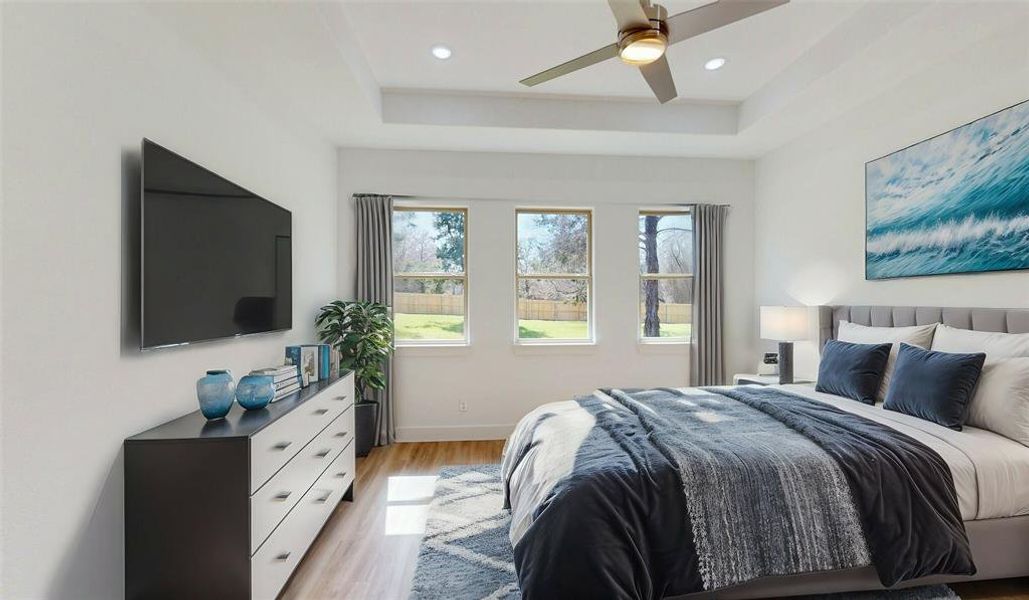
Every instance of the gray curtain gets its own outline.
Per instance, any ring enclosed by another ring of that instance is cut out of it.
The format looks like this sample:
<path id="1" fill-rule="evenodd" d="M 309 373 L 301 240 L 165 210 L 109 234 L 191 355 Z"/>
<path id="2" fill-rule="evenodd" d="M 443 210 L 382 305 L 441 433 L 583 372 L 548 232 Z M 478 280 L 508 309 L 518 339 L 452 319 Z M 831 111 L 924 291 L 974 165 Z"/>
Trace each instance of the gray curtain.
<path id="1" fill-rule="evenodd" d="M 724 226 L 728 210 L 727 206 L 704 204 L 691 205 L 693 220 L 694 279 L 690 384 L 694 386 L 703 385 L 719 385 L 725 383 L 723 324 L 724 269 L 723 264 Z"/>
<path id="2" fill-rule="evenodd" d="M 392 306 L 393 294 L 392 249 L 392 223 L 393 197 L 386 195 L 359 194 L 354 196 L 356 208 L 357 252 L 357 300 L 372 301 Z M 396 439 L 395 412 L 392 390 L 393 370 L 393 360 L 389 359 L 386 365 L 386 388 L 375 393 L 375 398 L 380 404 L 379 427 L 376 438 L 376 445 L 390 444 Z"/>

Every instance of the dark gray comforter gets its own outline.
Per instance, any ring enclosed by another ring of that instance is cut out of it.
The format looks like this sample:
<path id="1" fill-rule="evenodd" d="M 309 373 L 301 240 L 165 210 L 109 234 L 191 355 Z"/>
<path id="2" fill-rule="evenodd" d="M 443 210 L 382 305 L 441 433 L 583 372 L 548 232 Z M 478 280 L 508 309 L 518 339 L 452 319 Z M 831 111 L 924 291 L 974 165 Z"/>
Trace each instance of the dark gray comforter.
<path id="1" fill-rule="evenodd" d="M 543 407 L 524 418 L 507 444 L 502 468 L 512 520 L 511 537 L 523 598 L 654 598 L 722 588 L 763 577 L 874 565 L 884 585 L 932 574 L 970 574 L 975 573 L 948 466 L 936 453 L 919 442 L 888 427 L 819 402 L 771 388 L 742 387 L 701 390 L 606 390 L 576 401 Z"/>

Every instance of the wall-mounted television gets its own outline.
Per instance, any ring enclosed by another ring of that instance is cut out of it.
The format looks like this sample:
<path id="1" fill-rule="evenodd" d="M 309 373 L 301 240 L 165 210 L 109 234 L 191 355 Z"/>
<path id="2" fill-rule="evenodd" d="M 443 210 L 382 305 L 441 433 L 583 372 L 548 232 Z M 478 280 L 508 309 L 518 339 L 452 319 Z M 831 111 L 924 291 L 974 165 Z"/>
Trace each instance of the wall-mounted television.
<path id="1" fill-rule="evenodd" d="M 291 212 L 145 138 L 142 144 L 141 247 L 141 348 L 148 349 L 288 329 L 292 327 L 292 233 Z"/>

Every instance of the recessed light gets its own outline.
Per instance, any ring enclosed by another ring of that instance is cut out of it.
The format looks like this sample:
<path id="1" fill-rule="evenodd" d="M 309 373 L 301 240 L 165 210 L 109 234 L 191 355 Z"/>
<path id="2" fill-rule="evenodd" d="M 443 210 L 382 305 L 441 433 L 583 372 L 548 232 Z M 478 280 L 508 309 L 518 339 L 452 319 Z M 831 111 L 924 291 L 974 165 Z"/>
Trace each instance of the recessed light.
<path id="1" fill-rule="evenodd" d="M 704 64 L 704 69 L 711 71 L 717 70 L 723 67 L 726 63 L 726 59 L 721 57 L 717 57 L 709 60 Z"/>
<path id="2" fill-rule="evenodd" d="M 452 55 L 452 50 L 446 45 L 439 44 L 435 45 L 431 48 L 431 52 L 434 57 L 438 59 L 443 60 L 449 59 Z"/>

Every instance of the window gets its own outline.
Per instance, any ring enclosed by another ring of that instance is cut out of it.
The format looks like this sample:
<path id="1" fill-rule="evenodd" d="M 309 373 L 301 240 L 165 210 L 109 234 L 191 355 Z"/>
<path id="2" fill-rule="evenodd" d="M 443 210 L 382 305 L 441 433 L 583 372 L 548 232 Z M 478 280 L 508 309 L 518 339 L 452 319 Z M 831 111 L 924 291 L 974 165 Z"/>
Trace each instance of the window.
<path id="1" fill-rule="evenodd" d="M 640 211 L 638 225 L 640 273 L 640 332 L 642 341 L 687 342 L 691 335 L 693 268 L 692 218 L 689 212 L 653 211 Z"/>
<path id="2" fill-rule="evenodd" d="M 586 341 L 592 339 L 590 300 L 592 289 L 591 230 L 591 213 L 587 210 L 519 210 L 516 214 L 517 262 L 516 271 L 517 321 L 517 339 L 522 342 Z"/>
<path id="3" fill-rule="evenodd" d="M 467 340 L 466 209 L 395 207 L 393 215 L 393 255 L 394 291 L 393 306 L 396 332 L 395 339 L 399 345 L 415 345 L 421 343 L 461 344 Z"/>

